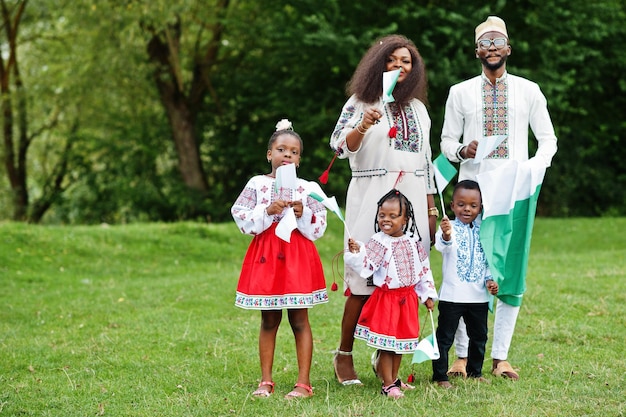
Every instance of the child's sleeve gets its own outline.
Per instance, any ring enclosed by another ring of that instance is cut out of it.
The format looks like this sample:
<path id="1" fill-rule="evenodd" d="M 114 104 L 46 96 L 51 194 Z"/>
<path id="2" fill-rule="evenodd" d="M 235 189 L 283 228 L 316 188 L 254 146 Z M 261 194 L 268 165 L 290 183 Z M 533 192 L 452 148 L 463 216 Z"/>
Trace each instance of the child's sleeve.
<path id="1" fill-rule="evenodd" d="M 349 250 L 344 250 L 344 264 L 352 269 L 360 275 L 365 266 L 366 251 L 365 246 L 363 242 L 357 241 L 359 245 L 359 253 L 354 253 Z"/>
<path id="2" fill-rule="evenodd" d="M 269 203 L 257 202 L 257 195 L 254 177 L 248 181 L 248 182 L 241 193 L 238 197 L 231 209 L 231 213 L 240 231 L 245 234 L 256 235 L 261 233 L 269 228 L 272 224 L 273 220 L 273 216 L 267 214 L 266 210 L 269 205 Z"/>
<path id="3" fill-rule="evenodd" d="M 494 279 L 490 271 L 490 269 L 488 265 L 487 265 L 485 269 L 485 274 L 484 272 L 485 278 L 485 284 L 486 286 L 486 282 L 490 280 L 494 280 Z"/>
<path id="4" fill-rule="evenodd" d="M 322 237 L 327 227 L 327 211 L 324 205 L 308 196 L 304 196 L 302 199 L 303 205 L 303 212 L 301 217 L 297 221 L 297 228 L 304 236 L 310 240 L 314 241 L 319 238 Z"/>
<path id="5" fill-rule="evenodd" d="M 344 261 L 363 278 L 368 278 L 374 274 L 380 268 L 384 261 L 387 251 L 387 247 L 374 235 L 369 239 L 367 243 L 358 242 L 360 246 L 360 250 L 359 254 L 353 254 L 349 251 L 344 254 Z"/>
<path id="6" fill-rule="evenodd" d="M 452 230 L 451 236 L 449 241 L 443 240 L 443 232 L 440 226 L 439 226 L 435 236 L 435 247 L 439 252 L 444 253 L 452 250 L 454 241 L 454 227 Z"/>
<path id="7" fill-rule="evenodd" d="M 388 252 L 388 248 L 383 241 L 380 240 L 377 234 L 374 234 L 365 245 L 365 258 L 363 263 L 363 267 L 361 271 L 361 277 L 365 278 L 369 277 L 379 270 L 385 261 Z"/>
<path id="8" fill-rule="evenodd" d="M 415 289 L 422 303 L 426 302 L 430 298 L 434 301 L 438 299 L 438 297 L 430 265 L 428 254 L 420 241 L 416 241 L 416 242 L 419 259 L 418 267 L 421 263 L 421 268 L 416 271 L 418 278 Z"/>

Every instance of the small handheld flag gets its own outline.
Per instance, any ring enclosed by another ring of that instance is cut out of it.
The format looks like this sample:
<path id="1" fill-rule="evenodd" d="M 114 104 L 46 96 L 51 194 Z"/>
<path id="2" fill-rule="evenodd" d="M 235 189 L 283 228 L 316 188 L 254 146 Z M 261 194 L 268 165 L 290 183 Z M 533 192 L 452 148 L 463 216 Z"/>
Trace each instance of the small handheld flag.
<path id="1" fill-rule="evenodd" d="M 395 100 L 392 94 L 400 74 L 400 69 L 384 72 L 383 73 L 383 104 L 394 102 Z"/>
<path id="2" fill-rule="evenodd" d="M 351 237 L 350 233 L 345 222 L 345 219 L 342 213 L 334 196 L 329 198 L 323 191 L 317 183 L 313 182 L 309 182 L 309 186 L 307 190 L 307 193 L 310 197 L 319 202 L 336 215 L 344 224 L 344 226 L 349 237 Z"/>
<path id="3" fill-rule="evenodd" d="M 486 136 L 479 140 L 477 148 L 475 157 L 473 159 L 473 164 L 478 164 L 501 144 L 503 140 L 507 138 L 507 135 L 495 135 L 491 136 Z"/>
<path id="4" fill-rule="evenodd" d="M 442 208 L 442 214 L 446 215 L 445 214 L 445 207 L 443 199 L 443 191 L 450 181 L 453 179 L 457 172 L 456 168 L 455 168 L 442 153 L 433 161 L 435 172 L 434 171 L 435 180 L 439 195 Z"/>
<path id="5" fill-rule="evenodd" d="M 432 334 L 423 338 L 418 344 L 415 352 L 412 359 L 412 363 L 420 363 L 429 360 L 434 360 L 439 359 L 440 355 L 437 342 L 435 329 L 434 326 L 434 322 L 431 309 L 429 312 L 432 329 Z"/>
<path id="6" fill-rule="evenodd" d="M 297 186 L 297 181 L 296 168 L 295 164 L 291 163 L 292 164 L 283 165 L 277 168 L 276 172 L 275 189 L 277 193 L 281 188 L 295 189 Z"/>

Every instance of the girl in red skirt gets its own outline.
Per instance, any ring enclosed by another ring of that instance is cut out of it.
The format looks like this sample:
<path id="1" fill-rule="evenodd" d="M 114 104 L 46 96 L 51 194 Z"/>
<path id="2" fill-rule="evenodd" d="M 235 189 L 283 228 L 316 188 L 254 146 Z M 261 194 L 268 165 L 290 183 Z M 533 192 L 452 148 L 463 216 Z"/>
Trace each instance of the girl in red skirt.
<path id="1" fill-rule="evenodd" d="M 377 214 L 375 221 L 375 233 L 365 245 L 350 238 L 348 244 L 349 252 L 345 253 L 344 260 L 348 266 L 356 271 L 365 279 L 369 279 L 376 288 L 362 309 L 355 332 L 355 338 L 365 340 L 368 345 L 378 350 L 374 370 L 382 380 L 381 393 L 394 398 L 400 398 L 404 396 L 400 388 L 409 386 L 401 383 L 398 374 L 403 354 L 412 354 L 418 345 L 419 337 L 418 296 L 430 311 L 433 308 L 437 295 L 427 253 L 421 242 L 415 223 L 412 205 L 408 199 L 398 190 L 393 189 L 379 200 Z"/>
<path id="2" fill-rule="evenodd" d="M 328 301 L 325 279 L 320 258 L 313 241 L 322 236 L 327 226 L 325 206 L 307 195 L 307 181 L 297 178 L 295 189 L 277 187 L 276 180 L 277 169 L 283 165 L 292 164 L 299 166 L 303 145 L 301 138 L 292 128 L 289 120 L 283 119 L 276 126 L 277 130 L 268 141 L 267 159 L 271 166 L 271 173 L 264 175 L 258 175 L 251 178 L 231 209 L 233 217 L 241 232 L 254 236 L 245 256 L 236 292 L 236 306 L 247 309 L 261 310 L 261 325 L 259 339 L 259 352 L 261 367 L 261 382 L 252 395 L 259 397 L 269 397 L 274 391 L 272 371 L 277 331 L 282 318 L 282 309 L 287 309 L 288 319 L 295 337 L 299 374 L 294 389 L 286 395 L 287 398 L 308 397 L 313 394 L 309 376 L 311 366 L 313 345 L 312 333 L 308 318 L 308 308 Z M 275 229 L 284 216 L 294 216 L 297 226 L 286 241 L 277 236 Z"/>

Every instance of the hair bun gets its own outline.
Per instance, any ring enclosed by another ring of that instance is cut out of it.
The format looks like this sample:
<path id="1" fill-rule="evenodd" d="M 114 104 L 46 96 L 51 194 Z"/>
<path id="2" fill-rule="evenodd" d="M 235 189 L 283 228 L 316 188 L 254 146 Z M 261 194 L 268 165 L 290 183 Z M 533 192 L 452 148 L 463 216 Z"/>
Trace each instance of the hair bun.
<path id="1" fill-rule="evenodd" d="M 293 127 L 291 122 L 287 119 L 281 119 L 276 125 L 276 131 L 287 130 L 293 130 Z"/>

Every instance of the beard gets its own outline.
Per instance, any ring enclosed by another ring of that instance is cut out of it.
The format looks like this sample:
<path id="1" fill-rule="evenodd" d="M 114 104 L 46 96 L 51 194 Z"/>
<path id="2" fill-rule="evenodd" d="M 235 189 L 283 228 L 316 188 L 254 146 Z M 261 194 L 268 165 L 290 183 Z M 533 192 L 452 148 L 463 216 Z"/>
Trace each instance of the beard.
<path id="1" fill-rule="evenodd" d="M 500 56 L 500 60 L 495 63 L 490 63 L 488 62 L 486 57 L 481 57 L 480 59 L 482 63 L 483 66 L 489 70 L 494 71 L 500 69 L 506 62 L 508 55 Z"/>

